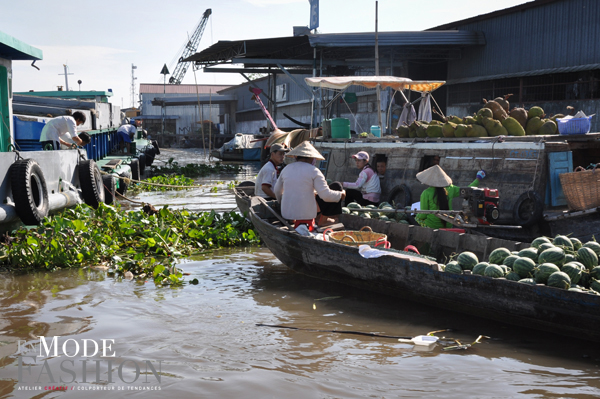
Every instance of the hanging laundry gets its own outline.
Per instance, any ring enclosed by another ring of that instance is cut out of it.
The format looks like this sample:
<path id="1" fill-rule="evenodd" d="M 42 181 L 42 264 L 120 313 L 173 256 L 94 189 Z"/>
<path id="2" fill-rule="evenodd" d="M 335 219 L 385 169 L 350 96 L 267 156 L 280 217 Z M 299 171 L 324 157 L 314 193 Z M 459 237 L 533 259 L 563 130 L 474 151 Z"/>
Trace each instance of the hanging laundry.
<path id="1" fill-rule="evenodd" d="M 431 93 L 421 93 L 422 97 L 419 107 L 419 112 L 418 119 L 427 122 L 431 122 L 432 118 L 431 97 Z"/>
<path id="2" fill-rule="evenodd" d="M 396 128 L 400 127 L 401 126 L 409 126 L 413 122 L 416 120 L 417 116 L 414 106 L 409 102 L 404 105 L 397 125 Z"/>

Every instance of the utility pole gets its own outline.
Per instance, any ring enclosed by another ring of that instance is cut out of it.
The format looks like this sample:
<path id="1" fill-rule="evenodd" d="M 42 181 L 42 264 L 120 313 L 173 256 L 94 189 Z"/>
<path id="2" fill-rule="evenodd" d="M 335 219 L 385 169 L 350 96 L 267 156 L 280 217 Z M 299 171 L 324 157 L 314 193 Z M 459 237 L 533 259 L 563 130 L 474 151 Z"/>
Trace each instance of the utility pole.
<path id="1" fill-rule="evenodd" d="M 378 39 L 378 0 L 375 3 L 375 9 L 376 13 L 375 18 L 375 75 L 379 77 L 379 62 Z M 384 129 L 382 124 L 381 105 L 381 88 L 378 82 L 376 89 L 377 100 L 378 124 L 381 130 L 381 136 L 383 136 Z"/>
<path id="2" fill-rule="evenodd" d="M 131 70 L 132 68 L 131 75 L 131 107 L 134 108 L 135 108 L 135 80 L 138 78 L 134 76 L 134 72 L 136 68 L 138 67 L 133 64 L 132 63 Z"/>
<path id="3" fill-rule="evenodd" d="M 62 74 L 57 74 L 60 75 L 64 75 L 65 77 L 65 83 L 66 91 L 69 91 L 68 79 L 68 75 L 73 75 L 73 73 L 68 73 L 68 66 L 65 64 L 63 64 L 64 69 L 64 73 Z"/>

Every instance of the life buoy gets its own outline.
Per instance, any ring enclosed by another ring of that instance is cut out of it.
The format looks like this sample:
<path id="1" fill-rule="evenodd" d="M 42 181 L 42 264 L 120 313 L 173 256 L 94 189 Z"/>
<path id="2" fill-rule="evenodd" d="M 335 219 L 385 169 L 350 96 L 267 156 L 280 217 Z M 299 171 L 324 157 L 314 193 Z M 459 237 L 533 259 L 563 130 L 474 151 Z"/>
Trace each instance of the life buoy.
<path id="1" fill-rule="evenodd" d="M 132 159 L 129 165 L 129 166 L 131 170 L 131 175 L 130 177 L 134 180 L 139 181 L 140 179 L 140 164 L 138 159 Z"/>
<path id="2" fill-rule="evenodd" d="M 80 162 L 78 174 L 84 202 L 94 208 L 98 207 L 100 203 L 105 201 L 105 198 L 103 186 L 103 180 L 101 172 L 94 160 L 85 160 Z"/>
<path id="3" fill-rule="evenodd" d="M 111 175 L 105 175 L 103 176 L 102 176 L 104 191 L 104 203 L 108 205 L 112 204 L 114 202 L 115 196 L 116 186 L 114 177 Z"/>
<path id="4" fill-rule="evenodd" d="M 160 155 L 160 151 L 158 143 L 156 140 L 152 140 L 151 143 L 154 149 L 155 149 L 156 155 Z"/>
<path id="5" fill-rule="evenodd" d="M 138 157 L 139 171 L 140 177 L 143 175 L 146 167 L 146 156 L 144 153 L 140 153 Z"/>
<path id="6" fill-rule="evenodd" d="M 411 197 L 411 193 L 409 188 L 406 184 L 402 184 L 393 188 L 390 193 L 388 197 L 388 203 L 395 205 L 395 207 L 403 207 L 412 205 Z"/>
<path id="7" fill-rule="evenodd" d="M 132 175 L 130 171 L 125 171 L 119 175 L 119 185 L 116 191 L 121 195 L 125 195 L 129 185 L 128 178 L 129 180 L 132 176 Z M 139 174 L 139 169 L 138 172 Z"/>
<path id="8" fill-rule="evenodd" d="M 39 164 L 34 159 L 21 159 L 12 164 L 9 171 L 13 199 L 15 206 L 16 213 L 25 225 L 39 225 L 44 218 L 48 215 L 49 207 L 48 191 L 45 179 Z"/>
<path id="9" fill-rule="evenodd" d="M 540 220 L 543 214 L 543 203 L 539 194 L 534 191 L 527 191 L 518 198 L 513 208 L 513 217 L 516 223 L 521 226 L 526 227 L 533 225 L 539 220 Z"/>

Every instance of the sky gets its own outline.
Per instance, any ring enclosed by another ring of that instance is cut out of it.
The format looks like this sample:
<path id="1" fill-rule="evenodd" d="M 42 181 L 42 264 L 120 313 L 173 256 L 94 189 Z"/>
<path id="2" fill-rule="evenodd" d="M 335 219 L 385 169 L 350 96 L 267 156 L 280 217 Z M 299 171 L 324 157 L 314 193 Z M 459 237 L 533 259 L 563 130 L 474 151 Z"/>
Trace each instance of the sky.
<path id="1" fill-rule="evenodd" d="M 68 65 L 69 90 L 113 90 L 114 96 L 109 100 L 117 106 L 131 107 L 132 64 L 138 67 L 135 71 L 136 94 L 140 83 L 162 83 L 161 68 L 166 63 L 171 73 L 185 45 L 208 7 L 212 12 L 197 51 L 201 51 L 221 40 L 236 40 L 293 36 L 293 26 L 305 26 L 309 25 L 310 5 L 308 0 L 159 0 L 101 0 L 0 0 L 0 31 L 43 51 L 43 60 L 35 63 L 41 70 L 36 70 L 26 61 L 13 61 L 13 91 L 49 91 L 65 85 L 64 64 Z M 378 0 L 378 31 L 417 31 L 524 3 L 528 0 L 496 0 L 492 2 L 477 0 Z M 375 30 L 375 0 L 320 0 L 319 33 L 368 32 Z M 195 73 L 198 84 L 239 84 L 245 80 L 238 74 L 204 73 L 200 70 Z M 194 72 L 190 67 L 182 83 L 194 84 Z"/>

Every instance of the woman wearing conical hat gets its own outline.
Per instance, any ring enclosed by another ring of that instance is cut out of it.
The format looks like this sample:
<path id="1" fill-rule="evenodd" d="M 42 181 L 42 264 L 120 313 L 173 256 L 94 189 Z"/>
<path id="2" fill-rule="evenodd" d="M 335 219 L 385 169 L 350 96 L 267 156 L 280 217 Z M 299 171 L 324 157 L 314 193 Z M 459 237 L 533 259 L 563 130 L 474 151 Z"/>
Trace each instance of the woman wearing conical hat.
<path id="1" fill-rule="evenodd" d="M 422 192 L 420 199 L 420 210 L 452 210 L 452 200 L 460 195 L 460 187 L 452 185 L 452 180 L 443 170 L 439 165 L 435 165 L 418 173 L 416 177 L 419 181 L 429 187 Z M 451 228 L 452 225 L 443 221 L 433 214 L 418 213 L 415 218 L 421 226 L 435 229 L 446 228 Z M 477 173 L 477 178 L 468 186 L 477 187 L 482 179 L 485 177 L 485 172 L 482 170 Z"/>
<path id="2" fill-rule="evenodd" d="M 322 156 L 307 140 L 287 154 L 288 157 L 296 157 L 296 161 L 286 166 L 281 173 L 273 190 L 278 200 L 281 204 L 281 213 L 284 218 L 295 221 L 295 227 L 305 223 L 311 231 L 315 226 L 314 220 L 317 215 L 317 200 L 320 201 L 321 212 L 327 216 L 326 209 L 330 203 L 334 209 L 338 209 L 337 214 L 341 214 L 341 202 L 345 197 L 345 191 L 339 185 L 339 191 L 333 190 L 329 187 L 324 176 L 318 168 L 313 165 L 315 160 L 325 160 Z M 318 197 L 315 197 L 315 191 Z"/>

